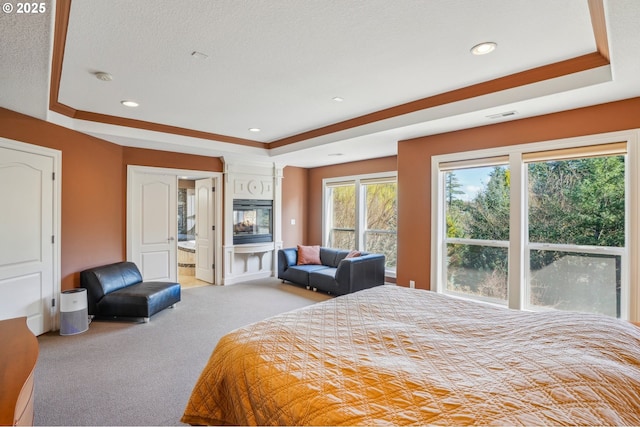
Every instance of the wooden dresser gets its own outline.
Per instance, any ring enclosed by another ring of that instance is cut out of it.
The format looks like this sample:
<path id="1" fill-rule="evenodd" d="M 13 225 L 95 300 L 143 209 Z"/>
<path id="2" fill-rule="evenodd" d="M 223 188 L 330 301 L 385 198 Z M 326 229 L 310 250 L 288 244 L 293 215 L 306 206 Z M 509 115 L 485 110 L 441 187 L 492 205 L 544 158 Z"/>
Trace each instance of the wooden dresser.
<path id="1" fill-rule="evenodd" d="M 34 417 L 34 371 L 38 355 L 38 343 L 36 337 L 28 328 L 25 317 L 0 321 L 0 425 L 33 425 Z"/>

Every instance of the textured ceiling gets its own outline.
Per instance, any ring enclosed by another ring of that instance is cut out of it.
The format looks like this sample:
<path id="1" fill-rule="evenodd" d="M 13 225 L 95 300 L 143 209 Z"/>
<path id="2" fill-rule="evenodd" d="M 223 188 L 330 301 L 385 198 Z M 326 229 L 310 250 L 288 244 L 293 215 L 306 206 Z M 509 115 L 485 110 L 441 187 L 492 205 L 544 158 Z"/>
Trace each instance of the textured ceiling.
<path id="1" fill-rule="evenodd" d="M 58 101 L 75 109 L 128 117 L 267 142 L 410 101 L 594 51 L 595 44 L 586 3 L 551 0 L 531 2 L 496 1 L 498 14 L 483 7 L 486 2 L 454 1 L 325 0 L 176 2 L 141 1 L 118 0 L 106 2 L 73 1 Z M 500 47 L 492 56 L 475 57 L 468 52 L 475 43 L 488 40 L 499 42 Z M 115 77 L 108 85 L 93 78 L 90 71 L 107 71 Z M 123 109 L 119 100 L 132 97 L 142 104 L 136 111 Z M 553 43 L 543 47 L 536 38 L 556 31 Z M 190 56 L 195 50 L 210 56 L 203 60 Z M 263 129 L 258 135 L 249 133 L 251 126 Z M 539 13 L 547 7 L 553 7 L 553 14 Z M 338 95 L 346 100 L 340 104 L 331 99 Z"/>
<path id="2" fill-rule="evenodd" d="M 66 36 L 52 54 L 52 12 L 38 16 L 0 15 L 2 38 L 16 42 L 0 44 L 0 106 L 45 119 L 124 145 L 218 156 L 237 156 L 307 167 L 396 154 L 397 140 L 497 122 L 486 116 L 516 109 L 510 120 L 640 95 L 639 34 L 640 2 L 633 0 L 604 1 L 607 39 L 611 53 L 611 65 L 437 104 L 390 114 L 379 113 L 397 106 L 597 52 L 596 36 L 587 0 L 346 0 L 223 0 L 211 1 L 117 0 L 113 1 L 57 0 L 68 17 Z M 61 57 L 60 80 L 54 79 L 56 112 L 47 111 L 49 67 L 56 54 Z M 492 54 L 480 57 L 470 55 L 469 48 L 482 41 L 495 41 L 499 47 Z M 110 72 L 114 79 L 108 83 L 94 78 L 97 71 Z M 119 102 L 129 98 L 141 103 L 137 109 L 126 109 Z M 353 124 L 326 128 L 351 119 Z M 247 130 L 253 126 L 262 129 L 258 134 Z M 193 57 L 192 52 L 203 53 L 207 58 Z"/>
<path id="3" fill-rule="evenodd" d="M 45 119 L 48 103 L 49 65 L 51 45 L 51 11 L 47 10 L 41 14 L 17 14 L 14 7 L 12 13 L 0 11 L 0 106 L 29 115 Z"/>

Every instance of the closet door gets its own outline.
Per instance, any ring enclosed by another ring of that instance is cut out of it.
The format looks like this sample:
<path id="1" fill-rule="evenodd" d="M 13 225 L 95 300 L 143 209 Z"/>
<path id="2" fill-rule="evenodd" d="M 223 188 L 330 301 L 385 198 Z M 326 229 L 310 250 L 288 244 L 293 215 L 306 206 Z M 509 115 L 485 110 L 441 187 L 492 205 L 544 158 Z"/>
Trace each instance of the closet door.
<path id="1" fill-rule="evenodd" d="M 3 206 L 0 216 L 0 320 L 26 316 L 28 326 L 36 336 L 53 329 L 54 303 L 54 238 L 54 158 L 0 146 L 0 196 Z"/>

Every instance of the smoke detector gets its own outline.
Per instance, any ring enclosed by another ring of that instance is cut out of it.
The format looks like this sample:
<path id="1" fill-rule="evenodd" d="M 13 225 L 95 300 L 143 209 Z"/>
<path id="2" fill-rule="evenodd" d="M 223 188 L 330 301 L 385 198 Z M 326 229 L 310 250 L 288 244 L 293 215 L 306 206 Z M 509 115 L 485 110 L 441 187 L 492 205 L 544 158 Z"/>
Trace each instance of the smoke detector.
<path id="1" fill-rule="evenodd" d="M 93 74 L 97 77 L 96 78 L 102 81 L 110 81 L 114 78 L 109 73 L 103 72 L 97 72 Z"/>

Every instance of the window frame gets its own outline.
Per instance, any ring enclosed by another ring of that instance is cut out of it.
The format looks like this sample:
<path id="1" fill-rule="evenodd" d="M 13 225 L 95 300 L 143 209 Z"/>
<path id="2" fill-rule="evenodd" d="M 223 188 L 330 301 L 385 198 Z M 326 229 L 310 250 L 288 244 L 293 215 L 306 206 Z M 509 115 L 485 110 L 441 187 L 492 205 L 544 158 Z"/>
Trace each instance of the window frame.
<path id="1" fill-rule="evenodd" d="M 368 229 L 365 215 L 366 209 L 365 185 L 373 183 L 396 182 L 396 201 L 397 199 L 397 171 L 385 172 L 366 174 L 347 176 L 328 178 L 322 180 L 323 191 L 322 196 L 322 241 L 324 246 L 329 246 L 329 235 L 331 230 L 337 227 L 331 227 L 331 216 L 329 213 L 332 201 L 329 195 L 330 188 L 342 184 L 353 184 L 355 187 L 355 200 L 356 204 L 355 223 L 355 236 L 356 250 L 363 251 L 365 246 L 366 239 L 365 235 L 368 231 L 381 232 L 389 232 L 385 230 Z M 389 269 L 385 268 L 385 275 L 388 277 L 396 277 L 396 269 Z M 398 231 L 396 226 L 395 234 L 397 239 Z"/>
<path id="2" fill-rule="evenodd" d="M 457 163 L 471 167 L 477 162 L 481 164 L 489 158 L 499 158 L 508 155 L 511 184 L 510 222 L 508 258 L 509 267 L 507 307 L 514 309 L 529 309 L 525 293 L 528 270 L 528 254 L 531 246 L 527 238 L 527 208 L 526 185 L 527 163 L 523 158 L 527 153 L 551 151 L 584 147 L 586 151 L 599 145 L 617 143 L 626 143 L 625 180 L 627 184 L 625 194 L 625 247 L 622 255 L 626 265 L 622 272 L 620 318 L 632 321 L 640 321 L 640 268 L 639 264 L 640 246 L 640 197 L 638 193 L 640 189 L 640 150 L 638 146 L 640 139 L 640 129 L 537 142 L 439 155 L 431 157 L 431 284 L 431 289 L 440 293 L 445 293 L 445 283 L 446 244 L 452 241 L 446 239 L 445 193 L 444 172 L 447 168 L 441 169 L 440 165 Z M 619 247 L 614 252 L 619 255 Z M 553 247 L 562 247 L 553 243 Z M 572 250 L 578 245 L 571 245 Z M 466 298 L 475 301 L 479 300 L 471 298 Z"/>

